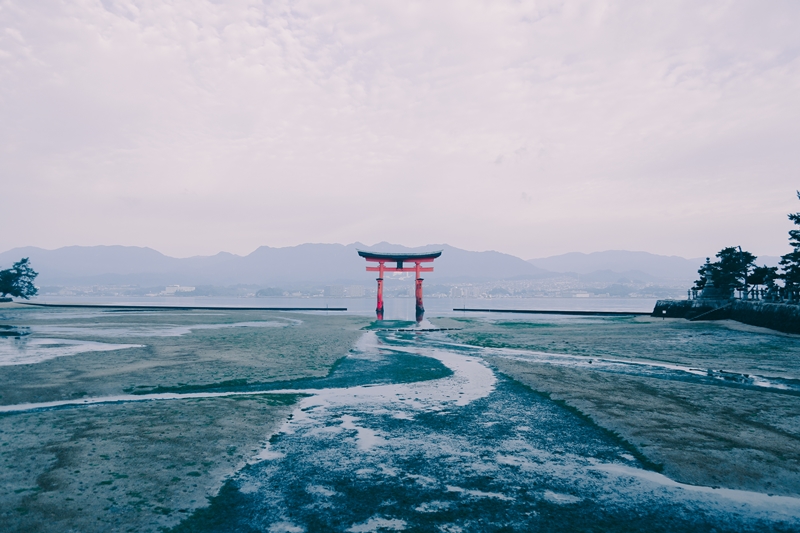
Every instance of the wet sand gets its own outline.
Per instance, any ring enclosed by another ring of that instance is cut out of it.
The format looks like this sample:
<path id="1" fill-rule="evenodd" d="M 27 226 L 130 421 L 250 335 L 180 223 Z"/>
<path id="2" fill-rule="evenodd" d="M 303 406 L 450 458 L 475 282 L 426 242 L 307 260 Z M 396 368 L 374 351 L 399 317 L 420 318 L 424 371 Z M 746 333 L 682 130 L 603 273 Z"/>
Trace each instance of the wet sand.
<path id="1" fill-rule="evenodd" d="M 296 397 L 278 396 L 105 405 L 74 409 L 33 412 L 0 418 L 0 433 L 3 467 L 0 471 L 0 500 L 3 504 L 0 519 L 5 531 L 155 531 L 175 525 L 217 493 L 224 480 L 257 454 L 270 434 L 278 428 L 290 411 Z"/>
<path id="2" fill-rule="evenodd" d="M 358 489 L 371 498 L 396 481 L 397 474 L 383 466 L 415 455 L 425 443 L 437 442 L 431 463 L 407 463 L 408 480 L 424 479 L 413 472 L 427 469 L 430 496 L 450 502 L 453 525 L 459 522 L 477 494 L 503 494 L 489 509 L 498 528 L 511 505 L 525 522 L 531 508 L 554 515 L 540 524 L 556 528 L 561 506 L 600 505 L 585 516 L 605 512 L 618 529 L 637 514 L 636 480 L 657 470 L 682 483 L 792 496 L 800 495 L 800 338 L 727 323 L 702 323 L 644 318 L 509 317 L 431 319 L 436 326 L 464 329 L 437 333 L 363 333 L 368 320 L 354 316 L 246 311 L 184 312 L 0 309 L 0 323 L 20 335 L 0 337 L 0 406 L 125 396 L 142 400 L 0 413 L 0 529 L 11 531 L 159 531 L 177 526 L 182 532 L 227 517 L 231 493 L 260 509 L 254 523 L 282 508 L 268 507 L 255 494 L 276 497 L 269 487 L 286 486 L 286 509 L 294 509 L 296 496 L 312 490 L 323 509 L 327 492 L 292 476 L 296 467 L 324 481 L 331 470 L 345 486 L 356 478 L 345 466 L 359 457 L 382 474 Z M 391 524 L 412 523 L 429 507 L 405 511 L 391 501 L 404 490 L 404 480 L 378 514 L 397 513 Z M 662 497 L 641 496 L 665 518 L 683 516 L 681 497 L 661 508 Z M 575 470 L 562 481 L 535 477 L 548 469 L 522 467 L 528 462 Z M 463 466 L 450 471 L 448 465 L 457 459 L 475 470 L 469 489 L 453 483 L 468 481 Z M 604 473 L 617 489 L 596 480 L 598 461 L 622 474 Z M 338 495 L 336 513 L 349 513 L 359 502 Z M 685 523 L 699 531 L 720 518 L 700 516 Z M 779 499 L 764 499 L 765 521 L 782 520 L 769 515 Z M 581 494 L 542 488 L 541 483 L 570 486 Z M 598 446 L 584 458 L 584 433 Z M 665 477 L 648 490 L 672 492 Z M 569 441 L 575 453 L 552 455 Z M 505 478 L 483 476 L 486 468 L 505 473 Z M 310 442 L 291 436 L 298 430 L 314 437 Z M 498 443 L 517 446 L 511 458 Z M 180 399 L 155 400 L 175 394 L 194 394 Z M 576 506 L 572 518 L 584 520 L 584 513 Z M 490 368 L 514 379 L 498 376 L 497 386 Z"/>
<path id="3" fill-rule="evenodd" d="M 173 532 L 265 531 L 494 531 L 725 532 L 796 531 L 800 517 L 800 499 L 680 484 L 647 468 L 619 438 L 570 409 L 494 371 L 486 364 L 492 350 L 452 344 L 442 333 L 375 332 L 367 334 L 328 380 L 297 405 L 291 418 L 272 439 L 260 462 L 245 467 L 228 481 L 205 509 L 197 511 Z M 368 373 L 367 386 L 334 386 L 341 378 Z"/>
<path id="4" fill-rule="evenodd" d="M 54 401 L 78 398 L 205 386 L 223 383 L 264 383 L 327 374 L 332 364 L 347 352 L 360 334 L 357 330 L 369 322 L 359 317 L 316 314 L 245 311 L 217 312 L 198 311 L 182 312 L 162 311 L 142 312 L 26 310 L 3 313 L 9 318 L 0 322 L 9 325 L 18 324 L 31 333 L 17 340 L 7 339 L 6 351 L 26 351 L 28 343 L 47 339 L 55 343 L 54 353 L 58 351 L 58 340 L 114 344 L 122 343 L 142 346 L 103 352 L 88 351 L 67 356 L 49 358 L 35 364 L 0 366 L 0 405 Z"/>
<path id="5" fill-rule="evenodd" d="M 226 479 L 254 458 L 289 415 L 300 395 L 245 396 L 104 404 L 0 415 L 0 531 L 158 531 L 175 526 L 215 495 Z M 67 400 L 167 390 L 204 389 L 210 387 L 267 383 L 326 375 L 356 341 L 366 320 L 354 317 L 248 311 L 218 312 L 129 312 L 0 308 L 0 324 L 17 327 L 21 338 L 0 338 L 0 399 L 0 405 Z M 98 351 L 95 343 L 142 346 Z"/>
<path id="6" fill-rule="evenodd" d="M 444 324 L 457 323 L 466 329 L 449 335 L 460 343 L 501 348 L 485 359 L 499 371 L 572 408 L 629 442 L 647 461 L 669 477 L 683 483 L 794 496 L 800 495 L 800 396 L 785 391 L 738 387 L 734 384 L 684 381 L 591 369 L 591 365 L 553 364 L 509 356 L 502 349 L 518 349 L 579 356 L 586 359 L 617 358 L 644 363 L 661 363 L 779 378 L 787 382 L 800 379 L 800 337 L 730 323 L 692 323 L 681 320 L 637 319 L 588 319 L 584 320 L 496 318 L 438 321 Z"/>

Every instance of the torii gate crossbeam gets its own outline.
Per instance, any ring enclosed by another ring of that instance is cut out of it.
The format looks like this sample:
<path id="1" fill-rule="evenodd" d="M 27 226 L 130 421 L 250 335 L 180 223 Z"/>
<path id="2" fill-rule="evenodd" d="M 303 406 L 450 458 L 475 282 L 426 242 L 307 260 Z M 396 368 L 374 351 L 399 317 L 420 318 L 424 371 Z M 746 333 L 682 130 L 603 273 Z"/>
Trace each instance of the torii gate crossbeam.
<path id="1" fill-rule="evenodd" d="M 433 267 L 423 267 L 422 263 L 431 263 L 441 255 L 442 251 L 423 253 L 383 253 L 363 251 L 359 250 L 358 254 L 369 262 L 379 263 L 377 266 L 367 266 L 366 270 L 372 272 L 378 272 L 377 284 L 377 301 L 376 312 L 378 320 L 383 320 L 384 314 L 383 289 L 384 272 L 415 272 L 416 279 L 415 283 L 416 319 L 418 323 L 422 321 L 424 314 L 423 297 L 422 272 L 433 272 Z M 414 267 L 404 267 L 404 263 L 414 263 Z M 395 263 L 395 267 L 387 267 L 386 262 Z"/>

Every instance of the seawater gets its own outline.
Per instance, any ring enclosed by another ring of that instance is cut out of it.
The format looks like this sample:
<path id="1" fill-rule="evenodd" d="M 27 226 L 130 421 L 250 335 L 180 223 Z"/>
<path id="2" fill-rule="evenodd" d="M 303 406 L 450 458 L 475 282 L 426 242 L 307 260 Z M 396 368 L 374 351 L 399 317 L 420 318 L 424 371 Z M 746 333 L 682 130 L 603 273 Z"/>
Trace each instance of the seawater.
<path id="1" fill-rule="evenodd" d="M 369 332 L 332 376 L 316 382 L 285 424 L 251 463 L 227 482 L 210 504 L 177 527 L 175 531 L 247 532 L 252 531 L 445 531 L 800 531 L 800 499 L 679 484 L 648 468 L 626 444 L 575 412 L 495 373 L 481 357 L 483 348 L 448 345 L 442 334 L 397 334 L 389 332 Z"/>
<path id="2" fill-rule="evenodd" d="M 374 317 L 376 301 L 372 298 L 295 298 L 291 297 L 269 298 L 177 297 L 68 297 L 48 296 L 31 300 L 35 302 L 59 304 L 68 303 L 118 305 L 165 306 L 185 306 L 212 307 L 216 306 L 245 307 L 315 307 L 348 308 L 348 313 Z M 643 298 L 510 298 L 425 298 L 424 302 L 427 316 L 438 316 L 459 315 L 452 310 L 461 308 L 500 309 L 566 310 L 601 311 L 652 312 L 657 299 Z M 390 320 L 415 320 L 415 300 L 411 298 L 386 298 L 385 303 L 385 319 Z"/>

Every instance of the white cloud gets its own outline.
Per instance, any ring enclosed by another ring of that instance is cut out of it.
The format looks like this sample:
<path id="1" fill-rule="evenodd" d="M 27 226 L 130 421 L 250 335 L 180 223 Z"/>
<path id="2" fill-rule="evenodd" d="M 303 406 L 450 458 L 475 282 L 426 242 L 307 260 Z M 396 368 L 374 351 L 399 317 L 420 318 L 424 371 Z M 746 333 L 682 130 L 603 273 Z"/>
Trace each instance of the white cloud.
<path id="1" fill-rule="evenodd" d="M 798 210 L 792 191 L 798 187 L 800 115 L 797 23 L 800 7 L 794 2 L 669 2 L 403 2 L 119 1 L 29 2 L 0 0 L 0 177 L 5 194 L 0 223 L 15 230 L 0 234 L 0 250 L 19 245 L 140 244 L 178 255 L 227 250 L 244 254 L 259 245 L 390 240 L 410 244 L 445 242 L 473 249 L 501 249 L 527 258 L 574 250 L 625 248 L 692 256 L 707 255 L 724 245 L 741 244 L 758 253 L 780 253 L 785 249 L 788 211 Z"/>

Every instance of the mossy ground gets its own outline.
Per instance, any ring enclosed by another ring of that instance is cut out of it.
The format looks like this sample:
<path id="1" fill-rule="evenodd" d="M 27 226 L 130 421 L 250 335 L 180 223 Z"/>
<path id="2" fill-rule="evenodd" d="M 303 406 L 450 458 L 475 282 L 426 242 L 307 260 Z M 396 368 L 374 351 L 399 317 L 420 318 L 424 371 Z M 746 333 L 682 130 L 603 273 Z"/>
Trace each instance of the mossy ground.
<path id="1" fill-rule="evenodd" d="M 290 413 L 297 396 L 271 395 L 104 404 L 0 415 L 0 531 L 157 531 L 174 526 L 216 494 L 226 478 L 247 464 Z M 145 347 L 58 357 L 35 364 L 0 366 L 0 405 L 126 394 L 136 391 L 228 388 L 233 384 L 274 382 L 327 376 L 334 364 L 352 348 L 367 320 L 349 316 L 248 311 L 126 312 L 0 308 L 0 323 L 31 328 L 30 338 L 54 337 L 112 343 L 141 344 Z M 284 327 L 258 327 L 259 322 L 276 322 Z M 184 330 L 182 334 L 167 334 L 166 329 Z M 247 327 L 229 327 L 238 323 L 254 323 Z M 186 327 L 205 326 L 188 332 Z"/>

